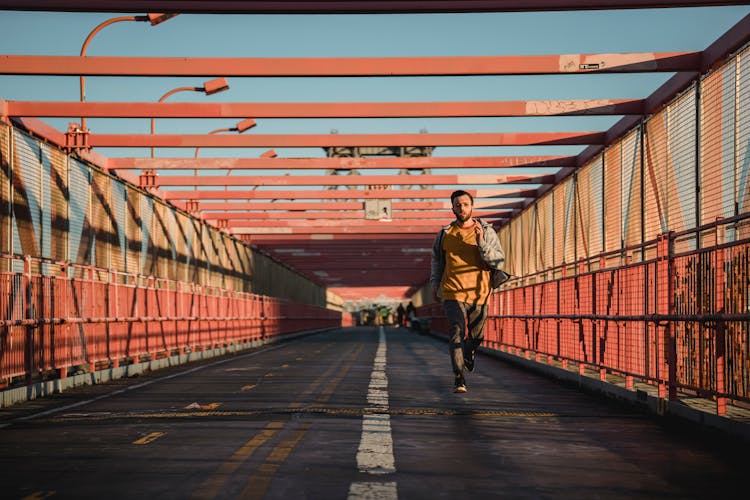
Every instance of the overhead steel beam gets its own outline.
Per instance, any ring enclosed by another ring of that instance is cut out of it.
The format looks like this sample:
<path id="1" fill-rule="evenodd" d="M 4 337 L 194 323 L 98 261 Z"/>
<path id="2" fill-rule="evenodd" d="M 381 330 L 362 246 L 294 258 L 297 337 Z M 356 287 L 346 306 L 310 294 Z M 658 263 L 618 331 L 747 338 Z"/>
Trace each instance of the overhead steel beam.
<path id="1" fill-rule="evenodd" d="M 396 1 L 284 1 L 217 0 L 211 1 L 137 0 L 33 0 L 0 0 L 0 10 L 50 11 L 73 12 L 147 12 L 253 14 L 373 14 L 507 12 L 631 9 L 736 5 L 746 3 L 737 1 L 685 0 L 630 1 L 620 0 L 575 0 L 571 1 L 557 0 L 484 0 L 460 1 L 426 0 Z"/>
<path id="2" fill-rule="evenodd" d="M 357 199 L 449 199 L 453 190 L 407 189 L 397 190 L 387 189 L 385 190 L 233 190 L 222 190 L 164 191 L 163 198 L 167 200 L 220 200 L 255 199 L 288 201 L 294 199 L 305 199 L 309 200 L 322 199 L 334 200 Z M 464 189 L 476 199 L 485 198 L 536 198 L 539 189 Z M 273 209 L 273 202 L 269 202 L 268 210 Z"/>
<path id="3" fill-rule="evenodd" d="M 701 53 L 702 64 L 701 71 L 706 71 L 721 62 L 728 56 L 750 41 L 750 15 L 747 15 L 705 49 Z M 645 101 L 645 109 L 647 114 L 652 114 L 656 112 L 697 79 L 699 73 L 679 73 L 672 77 L 649 96 Z M 626 116 L 616 123 L 607 131 L 605 145 L 611 143 L 636 126 L 641 118 L 632 116 Z M 602 146 L 590 146 L 580 153 L 577 158 L 577 165 L 582 166 L 602 150 Z"/>
<path id="4" fill-rule="evenodd" d="M 644 52 L 640 53 L 540 55 L 398 57 L 338 58 L 211 58 L 177 57 L 56 56 L 30 55 L 0 55 L 0 74 L 12 75 L 107 76 L 172 76 L 277 77 L 329 77 L 507 75 L 667 72 L 698 71 L 702 67 L 701 52 Z"/>
<path id="5" fill-rule="evenodd" d="M 236 176 L 170 176 L 162 175 L 156 176 L 152 185 L 161 187 L 166 186 L 366 186 L 421 185 L 486 185 L 509 184 L 543 184 L 554 182 L 555 175 L 526 174 L 506 175 L 480 174 L 453 174 L 451 175 L 377 175 L 339 176 L 335 175 L 317 176 L 301 176 L 297 175 L 283 176 L 258 176 L 254 175 Z"/>
<path id="6" fill-rule="evenodd" d="M 364 210 L 356 211 L 305 211 L 273 212 L 254 212 L 250 211 L 240 212 L 203 212 L 203 219 L 212 221 L 221 220 L 272 220 L 293 219 L 316 220 L 322 219 L 331 220 L 364 220 Z M 403 211 L 393 210 L 392 219 L 406 220 L 423 219 L 444 219 L 444 213 L 436 211 Z M 497 218 L 508 218 L 508 212 L 501 212 L 489 210 L 481 210 L 475 209 L 472 214 L 477 217 L 497 219 Z"/>
<path id="7" fill-rule="evenodd" d="M 203 134 L 91 134 L 88 138 L 88 146 L 95 147 L 199 147 L 235 148 L 248 147 L 252 148 L 279 147 L 279 148 L 356 146 L 360 147 L 439 146 L 515 146 L 538 145 L 580 145 L 603 144 L 605 133 L 587 131 L 585 132 L 528 132 L 506 133 L 384 134 L 269 134 L 219 135 Z"/>
<path id="8" fill-rule="evenodd" d="M 111 170 L 187 170 L 191 169 L 206 170 L 239 170 L 248 169 L 271 170 L 279 169 L 286 170 L 317 169 L 323 170 L 398 169 L 416 170 L 448 168 L 503 168 L 526 167 L 574 167 L 576 156 L 489 156 L 467 157 L 431 157 L 341 157 L 319 158 L 146 158 L 108 158 L 107 168 Z"/>
<path id="9" fill-rule="evenodd" d="M 201 202 L 198 209 L 207 215 L 212 215 L 210 211 L 241 211 L 251 213 L 255 211 L 265 213 L 272 217 L 280 211 L 300 212 L 309 211 L 326 211 L 332 208 L 330 201 L 308 202 L 274 202 L 272 206 L 267 202 L 241 202 L 232 201 L 228 202 Z M 391 206 L 393 211 L 402 210 L 451 210 L 451 205 L 449 201 L 393 201 Z M 519 202 L 500 202 L 493 200 L 485 200 L 479 199 L 474 202 L 475 211 L 483 209 L 502 210 L 520 208 Z M 338 201 L 334 207 L 338 210 L 363 210 L 364 202 L 346 202 Z"/>
<path id="10" fill-rule="evenodd" d="M 591 99 L 587 100 L 544 100 L 465 102 L 378 102 L 282 103 L 231 103 L 109 102 L 0 101 L 0 114 L 7 116 L 46 117 L 133 118 L 354 118 L 455 117 L 571 116 L 592 115 L 642 115 L 644 103 L 643 99 Z"/>

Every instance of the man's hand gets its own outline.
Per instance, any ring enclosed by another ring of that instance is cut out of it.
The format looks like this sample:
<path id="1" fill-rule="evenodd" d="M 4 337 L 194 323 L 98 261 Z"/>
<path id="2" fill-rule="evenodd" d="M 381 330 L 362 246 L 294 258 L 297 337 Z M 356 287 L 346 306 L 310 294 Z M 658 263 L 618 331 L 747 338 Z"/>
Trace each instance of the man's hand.
<path id="1" fill-rule="evenodd" d="M 433 298 L 436 302 L 440 302 L 441 301 L 438 293 L 438 287 L 434 285 L 432 287 Z"/>
<path id="2" fill-rule="evenodd" d="M 477 240 L 476 240 L 478 244 L 481 243 L 483 236 L 483 229 L 481 224 L 475 219 L 474 222 L 474 229 Z"/>

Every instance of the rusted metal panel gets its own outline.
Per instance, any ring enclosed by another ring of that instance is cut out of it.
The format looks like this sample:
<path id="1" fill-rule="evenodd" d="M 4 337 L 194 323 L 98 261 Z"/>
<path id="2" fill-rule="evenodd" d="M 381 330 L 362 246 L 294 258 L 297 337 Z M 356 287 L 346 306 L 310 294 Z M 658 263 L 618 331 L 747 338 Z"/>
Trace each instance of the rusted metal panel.
<path id="1" fill-rule="evenodd" d="M 554 242 L 554 222 L 555 217 L 553 201 L 553 195 L 547 194 L 537 202 L 537 222 L 538 234 L 536 252 L 536 258 L 538 271 L 546 270 L 553 266 L 555 249 Z M 519 276 L 521 274 L 511 273 L 515 275 Z"/>
<path id="2" fill-rule="evenodd" d="M 112 229 L 112 214 L 113 214 L 110 184 L 111 180 L 110 176 L 94 170 L 91 179 L 91 222 L 94 241 L 93 246 L 94 254 L 91 262 L 97 267 L 101 269 L 109 269 L 111 264 L 111 257 L 112 249 L 111 242 L 113 238 Z M 106 279 L 103 276 L 98 279 Z"/>
<path id="3" fill-rule="evenodd" d="M 152 197 L 145 195 L 141 195 L 139 200 L 141 209 L 140 216 L 140 233 L 141 233 L 139 258 L 139 274 L 143 276 L 153 276 L 158 274 L 156 267 L 154 236 L 156 237 L 154 219 L 154 206 L 156 202 Z"/>
<path id="4" fill-rule="evenodd" d="M 39 143 L 28 135 L 15 129 L 13 144 L 13 163 L 12 186 L 13 191 L 12 226 L 13 234 L 12 253 L 19 255 L 41 256 L 42 217 L 43 203 L 41 199 L 41 165 L 40 161 L 41 151 Z"/>
<path id="5" fill-rule="evenodd" d="M 645 240 L 653 240 L 660 234 L 666 231 L 668 227 L 667 212 L 667 173 L 669 166 L 667 143 L 667 114 L 665 110 L 654 116 L 646 122 L 644 145 L 644 208 Z"/>
<path id="6" fill-rule="evenodd" d="M 668 147 L 669 169 L 667 173 L 667 207 L 668 229 L 679 232 L 697 226 L 697 189 L 696 180 L 698 176 L 696 151 L 697 135 L 696 93 L 694 86 L 674 102 L 668 106 Z M 690 243 L 691 247 L 695 248 L 694 243 Z"/>
<path id="7" fill-rule="evenodd" d="M 701 103 L 700 118 L 700 156 L 701 212 L 701 225 L 720 219 L 735 216 L 735 130 L 736 60 L 719 68 L 702 80 L 700 88 Z M 703 234 L 703 243 L 709 245 L 717 243 L 716 234 Z"/>
<path id="8" fill-rule="evenodd" d="M 607 150 L 604 155 L 604 205 L 605 251 L 609 252 L 621 249 L 623 244 L 622 237 L 622 200 L 621 196 L 622 192 L 622 144 L 618 142 Z"/>
<path id="9" fill-rule="evenodd" d="M 740 213 L 747 213 L 750 209 L 750 49 L 745 49 L 738 57 L 738 63 L 736 103 L 736 160 L 736 175 L 738 180 L 737 191 L 737 199 Z M 746 238 L 750 233 L 750 229 L 743 225 L 737 237 Z"/>
<path id="10" fill-rule="evenodd" d="M 125 255 L 126 271 L 130 274 L 137 274 L 141 260 L 141 193 L 131 187 L 127 187 L 125 192 L 127 201 L 124 225 L 127 245 Z"/>
<path id="11" fill-rule="evenodd" d="M 111 249 L 110 262 L 111 269 L 124 273 L 127 269 L 127 258 L 128 238 L 127 225 L 128 217 L 127 213 L 128 207 L 128 201 L 127 197 L 128 191 L 125 184 L 113 178 L 110 182 L 110 195 L 112 212 L 111 217 L 111 234 L 110 245 Z"/>
<path id="12" fill-rule="evenodd" d="M 50 164 L 49 200 L 50 204 L 46 209 L 51 220 L 50 237 L 51 241 L 50 258 L 56 261 L 64 261 L 68 259 L 69 232 L 68 209 L 68 158 L 63 152 L 49 145 L 42 145 L 44 153 Z"/>
<path id="13" fill-rule="evenodd" d="M 86 264 L 92 264 L 94 239 L 91 224 L 91 176 L 90 167 L 77 159 L 69 158 L 68 162 L 69 170 L 69 189 L 70 193 L 69 204 L 69 242 L 70 246 L 69 257 L 71 262 Z"/>
<path id="14" fill-rule="evenodd" d="M 521 275 L 525 275 L 533 273 L 533 261 L 529 259 L 533 241 L 533 237 L 535 230 L 535 225 L 534 210 L 526 210 L 516 219 L 520 227 L 520 240 L 523 244 L 516 249 L 520 250 L 523 257 L 520 263 L 523 267 L 520 269 Z"/>
<path id="15" fill-rule="evenodd" d="M 603 250 L 603 229 L 604 201 L 602 181 L 603 175 L 602 160 L 600 155 L 577 173 L 576 194 L 577 221 L 576 254 L 579 259 L 586 259 L 600 254 Z"/>
<path id="16" fill-rule="evenodd" d="M 641 137 L 640 130 L 634 130 L 623 138 L 621 142 L 622 146 L 621 151 L 622 157 L 620 162 L 622 179 L 620 197 L 622 210 L 620 223 L 622 240 L 625 247 L 630 247 L 642 243 L 642 222 L 641 218 L 643 209 L 641 188 L 642 174 L 641 149 Z"/>
<path id="17" fill-rule="evenodd" d="M 10 154 L 11 134 L 13 129 L 0 122 L 0 253 L 5 254 L 10 254 L 12 250 L 12 240 L 11 236 L 12 218 L 12 201 L 11 188 L 12 162 Z M 0 258 L 0 271 L 7 271 L 11 261 Z"/>

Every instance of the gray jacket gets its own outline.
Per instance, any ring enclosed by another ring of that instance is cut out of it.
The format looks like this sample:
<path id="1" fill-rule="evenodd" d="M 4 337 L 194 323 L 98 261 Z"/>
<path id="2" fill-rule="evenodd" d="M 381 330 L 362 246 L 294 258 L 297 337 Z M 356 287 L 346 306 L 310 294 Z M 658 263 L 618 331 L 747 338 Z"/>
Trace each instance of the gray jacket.
<path id="1" fill-rule="evenodd" d="M 505 259 L 505 255 L 496 232 L 491 224 L 485 222 L 480 219 L 475 219 L 481 224 L 483 231 L 483 237 L 478 246 L 480 256 L 489 269 L 494 270 L 503 270 Z M 435 238 L 432 250 L 431 273 L 430 282 L 433 287 L 439 288 L 445 268 L 445 256 L 442 247 L 443 238 L 446 232 L 456 221 L 442 228 Z"/>

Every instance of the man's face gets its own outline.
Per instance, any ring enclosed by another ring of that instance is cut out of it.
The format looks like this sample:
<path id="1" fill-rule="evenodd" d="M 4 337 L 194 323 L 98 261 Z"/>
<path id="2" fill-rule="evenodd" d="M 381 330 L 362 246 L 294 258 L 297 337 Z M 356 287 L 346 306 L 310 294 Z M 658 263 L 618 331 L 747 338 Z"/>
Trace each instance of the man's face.
<path id="1" fill-rule="evenodd" d="M 472 201 L 470 197 L 466 195 L 462 195 L 455 198 L 452 205 L 452 210 L 458 221 L 462 222 L 466 222 L 471 218 L 472 214 L 473 205 Z"/>

